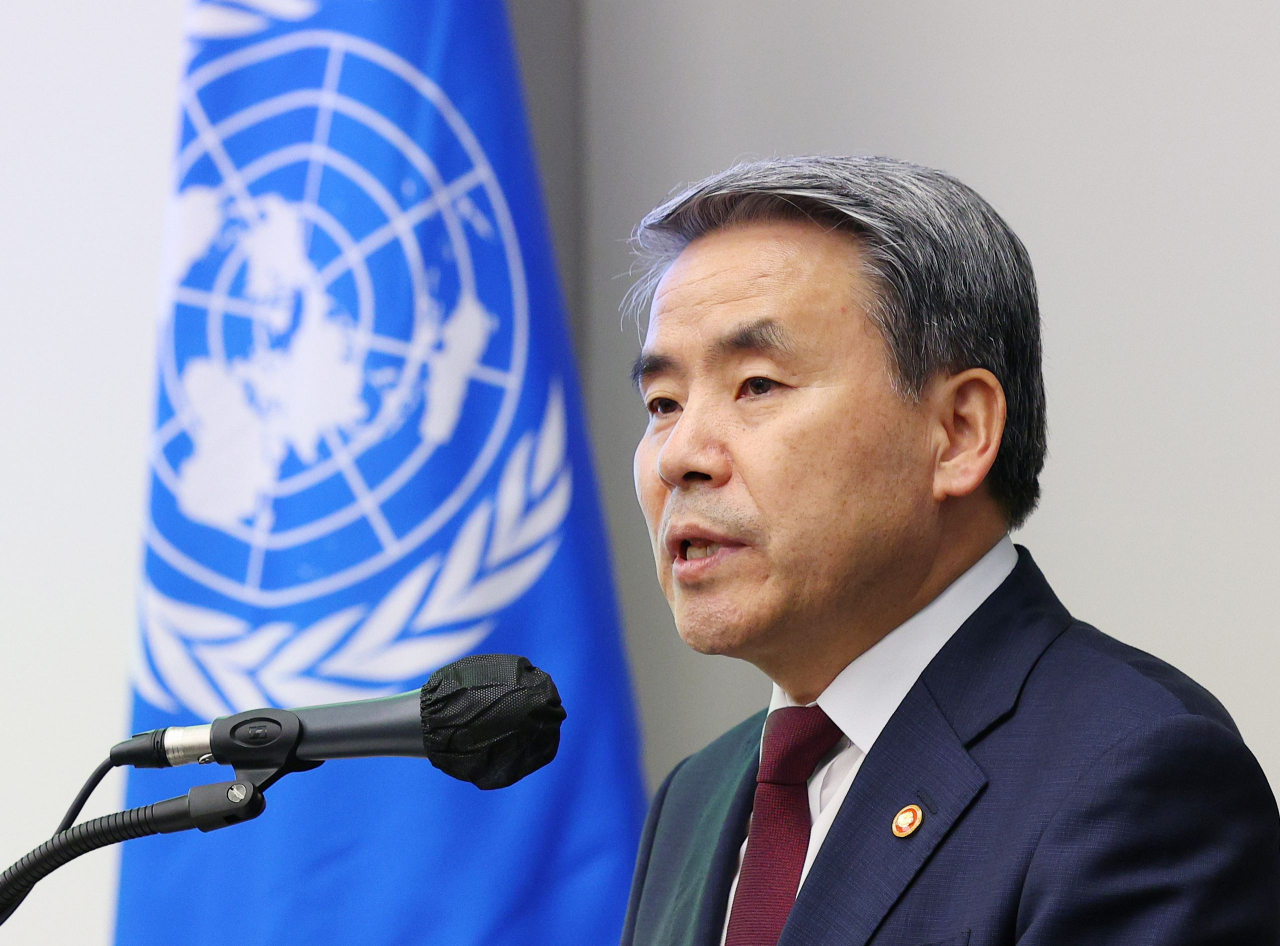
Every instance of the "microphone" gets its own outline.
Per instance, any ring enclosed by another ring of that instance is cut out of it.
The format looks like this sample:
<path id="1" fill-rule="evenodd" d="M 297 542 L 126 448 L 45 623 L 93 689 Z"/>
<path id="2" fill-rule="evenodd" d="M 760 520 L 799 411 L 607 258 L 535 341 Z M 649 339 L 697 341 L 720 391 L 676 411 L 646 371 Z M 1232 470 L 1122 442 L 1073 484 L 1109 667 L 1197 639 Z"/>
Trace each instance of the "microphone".
<path id="1" fill-rule="evenodd" d="M 310 769 L 330 759 L 388 756 L 425 758 L 444 773 L 487 790 L 507 787 L 551 761 L 558 750 L 560 725 L 566 715 L 553 680 L 523 657 L 497 654 L 467 656 L 434 672 L 421 689 L 389 697 L 284 710 L 270 709 L 252 710 L 196 726 L 170 727 L 136 735 L 112 748 L 111 759 L 117 766 L 162 767 L 214 761 L 248 771 L 275 772 L 257 784 L 262 789 L 288 771 Z"/>

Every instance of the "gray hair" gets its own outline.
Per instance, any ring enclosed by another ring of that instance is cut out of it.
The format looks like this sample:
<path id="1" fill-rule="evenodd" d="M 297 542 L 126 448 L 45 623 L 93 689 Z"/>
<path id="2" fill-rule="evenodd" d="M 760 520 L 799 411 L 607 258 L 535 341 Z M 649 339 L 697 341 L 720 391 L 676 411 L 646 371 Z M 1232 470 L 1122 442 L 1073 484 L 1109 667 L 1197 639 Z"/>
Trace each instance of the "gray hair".
<path id="1" fill-rule="evenodd" d="M 691 241 L 710 232 L 762 220 L 799 219 L 855 235 L 875 297 L 868 314 L 880 330 L 891 356 L 894 385 L 900 395 L 916 402 L 931 378 L 975 367 L 990 370 L 1003 386 L 1008 406 L 1005 432 L 987 483 L 1012 528 L 1021 525 L 1036 506 L 1047 444 L 1038 303 L 1034 277 L 1025 247 L 994 209 L 968 186 L 939 171 L 883 157 L 829 157 L 809 156 L 741 163 L 689 187 L 648 214 L 634 231 L 632 243 L 645 268 L 624 303 L 637 314 L 646 307 L 666 269 Z"/>

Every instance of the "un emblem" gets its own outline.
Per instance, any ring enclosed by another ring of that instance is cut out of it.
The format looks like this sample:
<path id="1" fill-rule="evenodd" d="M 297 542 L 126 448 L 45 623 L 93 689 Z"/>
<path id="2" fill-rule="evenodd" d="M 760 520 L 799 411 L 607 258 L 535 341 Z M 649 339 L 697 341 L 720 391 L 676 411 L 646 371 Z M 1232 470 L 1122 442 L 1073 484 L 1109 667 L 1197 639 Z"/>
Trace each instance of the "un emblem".
<path id="1" fill-rule="evenodd" d="M 523 594 L 545 570 L 556 550 L 571 497 L 562 392 L 552 383 L 539 421 L 527 430 L 513 429 L 528 357 L 529 310 L 520 248 L 502 189 L 473 132 L 439 87 L 409 63 L 373 43 L 337 32 L 301 31 L 240 49 L 195 68 L 183 83 L 183 125 L 166 272 L 173 290 L 161 337 L 159 412 L 152 453 L 152 520 L 146 542 L 156 560 L 142 605 L 144 647 L 134 676 L 140 695 L 164 709 L 186 708 L 205 718 L 262 705 L 291 705 L 361 698 L 387 692 L 472 649 L 492 628 L 491 615 Z M 411 555 L 421 560 L 375 601 L 340 594 L 382 574 Z M 162 593 L 155 578 L 161 570 L 182 580 L 166 584 L 196 591 Z M 308 603 L 339 602 L 318 615 Z"/>

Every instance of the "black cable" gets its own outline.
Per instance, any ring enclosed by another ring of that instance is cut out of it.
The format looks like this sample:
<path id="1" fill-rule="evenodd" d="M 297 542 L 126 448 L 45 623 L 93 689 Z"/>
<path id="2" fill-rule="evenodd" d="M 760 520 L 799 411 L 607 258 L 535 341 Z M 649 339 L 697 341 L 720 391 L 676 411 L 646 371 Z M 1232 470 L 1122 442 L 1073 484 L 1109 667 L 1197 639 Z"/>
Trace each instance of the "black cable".
<path id="1" fill-rule="evenodd" d="M 55 836 L 67 830 L 73 825 L 90 796 L 106 775 L 116 765 L 109 757 L 98 766 L 81 789 L 72 804 L 54 833 Z"/>

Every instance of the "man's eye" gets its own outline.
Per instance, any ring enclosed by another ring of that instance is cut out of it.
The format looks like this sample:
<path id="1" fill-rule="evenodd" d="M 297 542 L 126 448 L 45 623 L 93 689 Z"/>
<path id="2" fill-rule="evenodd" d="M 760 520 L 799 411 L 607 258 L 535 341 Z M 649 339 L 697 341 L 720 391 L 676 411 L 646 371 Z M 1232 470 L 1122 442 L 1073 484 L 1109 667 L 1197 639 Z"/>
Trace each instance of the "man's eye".
<path id="1" fill-rule="evenodd" d="M 762 377 L 752 377 L 743 382 L 741 390 L 741 394 L 757 396 L 769 393 L 777 387 L 778 383 L 770 379 Z"/>
<path id="2" fill-rule="evenodd" d="M 662 415 L 672 413 L 679 408 L 677 402 L 669 398 L 663 397 L 655 397 L 646 402 L 646 408 L 651 415 Z"/>

